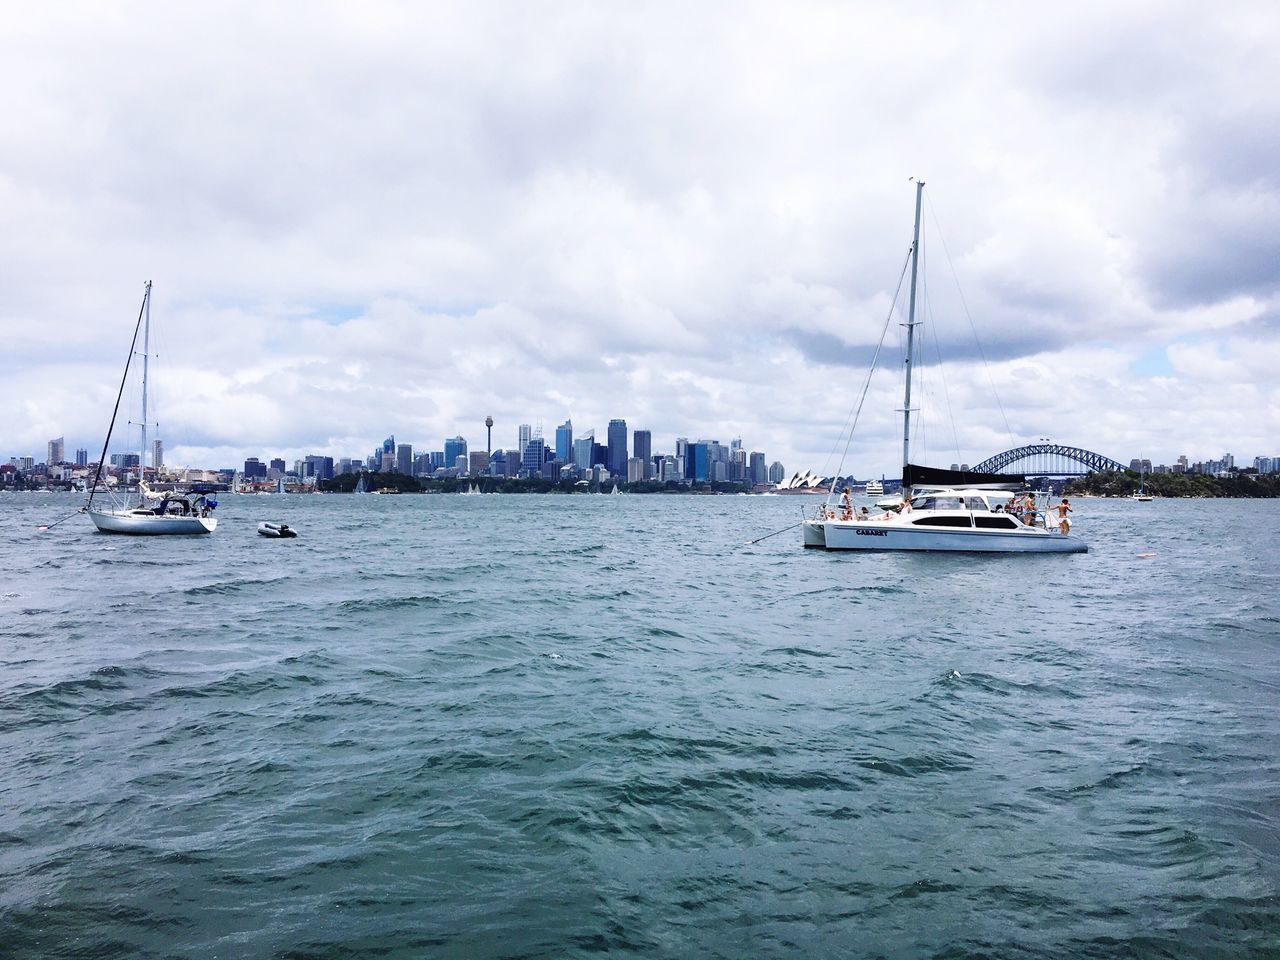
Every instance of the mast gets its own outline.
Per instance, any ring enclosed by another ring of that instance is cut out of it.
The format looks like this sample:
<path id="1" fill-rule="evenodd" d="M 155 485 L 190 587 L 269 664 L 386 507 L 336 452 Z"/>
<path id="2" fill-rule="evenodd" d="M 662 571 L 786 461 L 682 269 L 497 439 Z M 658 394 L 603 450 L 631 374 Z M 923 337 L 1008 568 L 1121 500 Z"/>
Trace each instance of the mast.
<path id="1" fill-rule="evenodd" d="M 103 468 L 127 379 L 128 374 L 135 351 L 139 329 L 149 305 L 150 281 L 147 281 L 143 304 L 139 313 L 126 361 L 112 416 L 104 442 L 102 453 L 98 461 L 93 483 L 90 489 L 86 507 L 92 507 L 93 497 L 101 480 Z"/>
<path id="2" fill-rule="evenodd" d="M 922 193 L 925 185 L 923 181 L 916 180 L 917 189 L 911 261 L 911 274 L 907 328 L 907 348 L 903 414 L 903 461 L 904 473 L 911 460 L 909 456 L 912 371 L 916 304 Z"/>
<path id="3" fill-rule="evenodd" d="M 148 383 L 149 338 L 151 291 L 151 281 L 147 281 L 145 289 L 144 302 L 145 310 L 142 385 L 142 412 L 140 466 L 139 487 L 139 499 L 142 500 L 142 485 L 145 478 L 145 470 L 147 459 L 148 395 L 147 391 Z"/>

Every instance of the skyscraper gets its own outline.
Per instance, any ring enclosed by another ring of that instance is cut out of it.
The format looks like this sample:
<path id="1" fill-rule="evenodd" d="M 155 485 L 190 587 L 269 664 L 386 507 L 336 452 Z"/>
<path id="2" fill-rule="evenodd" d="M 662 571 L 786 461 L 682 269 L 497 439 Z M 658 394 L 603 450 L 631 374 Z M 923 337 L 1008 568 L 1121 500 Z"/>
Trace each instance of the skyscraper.
<path id="1" fill-rule="evenodd" d="M 628 455 L 627 444 L 627 427 L 625 419 L 614 419 L 609 422 L 607 435 L 608 443 L 608 460 L 606 464 L 612 476 L 626 476 Z"/>
<path id="2" fill-rule="evenodd" d="M 763 452 L 751 452 L 749 456 L 749 478 L 753 484 L 763 484 L 768 482 L 768 473 L 765 455 Z"/>
<path id="3" fill-rule="evenodd" d="M 88 451 L 84 448 L 78 448 L 75 455 L 76 459 L 75 460 L 76 466 L 87 466 Z"/>
<path id="4" fill-rule="evenodd" d="M 396 472 L 402 474 L 407 475 L 412 474 L 413 449 L 411 444 L 398 444 L 396 452 Z"/>
<path id="5" fill-rule="evenodd" d="M 564 423 L 556 428 L 555 449 L 556 459 L 562 463 L 572 463 L 574 458 L 573 441 L 573 429 L 571 419 L 567 419 Z"/>
<path id="6" fill-rule="evenodd" d="M 536 477 L 541 475 L 545 446 L 541 436 L 529 438 L 521 457 L 521 470 L 528 472 L 529 476 Z"/>
<path id="7" fill-rule="evenodd" d="M 523 461 L 525 448 L 532 437 L 533 433 L 531 424 L 520 424 L 518 430 L 518 448 L 521 460 Z"/>
<path id="8" fill-rule="evenodd" d="M 47 456 L 46 463 L 49 465 L 62 464 L 65 460 L 65 445 L 63 437 L 59 437 L 48 442 Z"/>
<path id="9" fill-rule="evenodd" d="M 459 436 L 446 439 L 444 445 L 444 467 L 453 468 L 457 466 L 458 457 L 462 457 L 465 461 L 467 457 L 467 443 L 463 437 Z M 465 464 L 463 469 L 465 473 Z"/>
<path id="10" fill-rule="evenodd" d="M 152 443 L 152 453 L 151 464 L 152 468 L 158 470 L 163 467 L 164 461 L 164 447 L 163 440 L 159 439 L 155 439 Z"/>
<path id="11" fill-rule="evenodd" d="M 641 459 L 650 464 L 652 460 L 652 454 L 651 431 L 647 430 L 635 430 L 632 435 L 633 443 L 633 448 L 632 453 L 633 457 Z"/>

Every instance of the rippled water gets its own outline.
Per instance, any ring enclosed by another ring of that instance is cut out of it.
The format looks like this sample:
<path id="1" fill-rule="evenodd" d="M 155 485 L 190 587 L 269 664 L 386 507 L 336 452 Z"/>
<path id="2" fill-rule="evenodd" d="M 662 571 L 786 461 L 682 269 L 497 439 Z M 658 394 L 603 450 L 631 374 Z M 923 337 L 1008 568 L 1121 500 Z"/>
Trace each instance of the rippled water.
<path id="1" fill-rule="evenodd" d="M 225 497 L 214 537 L 131 539 L 92 534 L 84 517 L 38 534 L 36 529 L 76 507 L 68 496 L 0 495 L 0 665 L 0 956 L 11 957 L 677 957 L 951 957 L 1274 956 L 1280 948 L 1280 602 L 1277 598 L 1280 507 L 1270 502 L 1080 502 L 1074 531 L 1092 544 L 1087 556 L 834 555 L 800 549 L 798 528 L 749 547 L 745 541 L 800 520 L 795 499 L 736 497 Z M 302 532 L 293 542 L 257 538 L 257 519 L 285 520 Z"/>

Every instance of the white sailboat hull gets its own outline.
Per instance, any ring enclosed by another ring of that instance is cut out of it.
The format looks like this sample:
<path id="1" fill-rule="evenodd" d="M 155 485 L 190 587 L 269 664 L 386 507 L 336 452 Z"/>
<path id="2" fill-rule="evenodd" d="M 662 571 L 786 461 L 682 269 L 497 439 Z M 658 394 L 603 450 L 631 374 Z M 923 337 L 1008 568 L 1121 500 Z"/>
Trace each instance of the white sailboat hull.
<path id="1" fill-rule="evenodd" d="M 130 535 L 196 535 L 213 533 L 218 519 L 211 517 L 172 515 L 159 515 L 143 510 L 99 510 L 90 508 L 86 511 L 99 532 Z"/>
<path id="2" fill-rule="evenodd" d="M 825 548 L 826 544 L 825 533 L 825 522 L 820 520 L 810 520 L 803 523 L 803 545 L 807 548 Z"/>
<path id="3" fill-rule="evenodd" d="M 981 530 L 970 528 L 925 528 L 894 521 L 845 521 L 833 520 L 822 523 L 823 546 L 828 550 L 1029 553 L 1087 553 L 1087 545 L 1078 539 L 1053 531 L 1028 526 L 1014 530 Z M 806 524 L 805 545 L 809 546 L 810 524 Z"/>

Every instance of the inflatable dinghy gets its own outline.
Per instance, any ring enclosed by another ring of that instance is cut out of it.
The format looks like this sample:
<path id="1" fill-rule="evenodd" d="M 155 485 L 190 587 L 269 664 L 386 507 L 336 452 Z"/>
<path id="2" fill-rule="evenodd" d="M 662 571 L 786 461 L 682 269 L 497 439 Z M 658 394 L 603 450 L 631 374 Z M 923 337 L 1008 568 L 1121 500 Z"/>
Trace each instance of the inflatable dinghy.
<path id="1" fill-rule="evenodd" d="M 292 538 L 297 536 L 296 531 L 292 529 L 286 524 L 281 524 L 263 521 L 258 526 L 258 532 L 261 536 L 273 538 Z"/>

